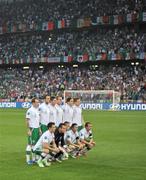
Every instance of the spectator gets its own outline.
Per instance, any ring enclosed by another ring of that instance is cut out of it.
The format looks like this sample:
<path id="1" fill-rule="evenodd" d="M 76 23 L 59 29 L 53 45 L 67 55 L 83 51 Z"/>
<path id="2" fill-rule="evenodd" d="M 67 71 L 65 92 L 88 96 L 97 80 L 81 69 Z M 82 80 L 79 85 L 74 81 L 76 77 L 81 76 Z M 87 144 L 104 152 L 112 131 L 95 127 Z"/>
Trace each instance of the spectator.
<path id="1" fill-rule="evenodd" d="M 132 100 L 137 101 L 142 99 L 145 100 L 146 95 L 146 67 L 144 66 L 118 66 L 109 65 L 108 67 L 101 64 L 96 70 L 86 66 L 77 69 L 72 67 L 66 67 L 62 68 L 56 67 L 52 67 L 48 69 L 43 70 L 39 70 L 35 68 L 32 68 L 26 71 L 19 68 L 9 69 L 5 70 L 1 68 L 0 83 L 0 98 L 13 100 L 14 101 L 21 99 L 30 98 L 36 96 L 40 98 L 46 94 L 54 95 L 58 94 L 63 95 L 63 90 L 106 90 L 115 90 L 121 92 L 121 96 L 122 100 Z M 61 88 L 63 84 L 64 88 Z"/>

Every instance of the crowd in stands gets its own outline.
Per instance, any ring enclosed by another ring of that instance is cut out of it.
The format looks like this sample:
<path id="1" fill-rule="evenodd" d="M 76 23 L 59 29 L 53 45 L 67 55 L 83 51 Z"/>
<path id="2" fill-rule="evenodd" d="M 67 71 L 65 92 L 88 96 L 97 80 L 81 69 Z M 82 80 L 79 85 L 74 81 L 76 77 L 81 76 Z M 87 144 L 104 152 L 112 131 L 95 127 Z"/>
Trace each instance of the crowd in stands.
<path id="1" fill-rule="evenodd" d="M 0 69 L 1 72 L 0 77 L 0 98 L 4 98 L 13 100 L 13 101 L 22 99 L 31 98 L 35 96 L 40 98 L 47 93 L 53 95 L 57 94 L 62 95 L 64 90 L 115 90 L 121 92 L 121 100 L 125 100 L 144 101 L 146 100 L 146 66 L 129 66 L 101 65 L 97 68 L 91 68 L 88 66 L 75 68 L 71 67 L 66 67 L 60 68 L 56 66 L 41 70 L 35 68 L 31 68 L 28 70 L 22 70 L 22 68 Z"/>
<path id="2" fill-rule="evenodd" d="M 86 67 L 77 69 L 70 67 L 66 67 L 61 69 L 56 66 L 48 69 L 49 70 L 40 70 L 31 68 L 27 71 L 22 70 L 21 68 L 7 69 L 0 69 L 0 98 L 5 99 L 18 100 L 20 99 L 31 98 L 35 96 L 40 97 L 47 93 L 56 95 L 59 91 L 61 95 L 65 89 L 81 90 L 104 90 L 113 89 L 121 92 L 121 99 L 142 100 L 146 100 L 146 68 L 139 66 L 108 66 L 101 65 L 95 70 Z M 96 57 L 98 54 L 105 53 L 109 55 L 119 53 L 123 54 L 130 53 L 137 53 L 146 52 L 146 34 L 132 27 L 122 26 L 124 27 L 108 28 L 102 28 L 79 31 L 67 31 L 47 33 L 42 33 L 24 34 L 26 33 L 3 35 L 0 36 L 0 61 L 9 62 L 13 60 L 29 59 L 47 57 L 58 57 L 71 55 L 75 61 L 77 56 L 86 53 L 90 56 Z M 16 24 L 20 23 L 32 24 L 33 22 L 38 24 L 46 21 L 66 19 L 70 20 L 87 17 L 94 17 L 106 15 L 118 15 L 144 11 L 146 4 L 144 0 L 92 0 L 59 0 L 59 4 L 57 0 L 13 0 L 13 3 L 7 2 L 0 2 L 0 27 L 4 24 Z"/>
<path id="3" fill-rule="evenodd" d="M 109 29 L 100 29 L 92 31 L 88 30 L 76 32 L 66 32 L 46 34 L 21 35 L 18 35 L 0 36 L 0 59 L 6 61 L 10 61 L 14 59 L 24 59 L 35 58 L 65 56 L 72 55 L 75 59 L 79 55 L 85 54 L 86 53 L 90 56 L 96 56 L 101 53 L 106 53 L 109 55 L 113 53 L 122 53 L 120 54 L 129 53 L 135 53 L 146 52 L 146 37 L 144 33 L 140 33 L 136 32 L 133 28 L 121 27 L 123 28 Z"/>
<path id="4" fill-rule="evenodd" d="M 3 24 L 8 24 L 12 23 L 16 24 L 20 22 L 28 24 L 28 25 L 33 23 L 33 22 L 38 24 L 43 21 L 49 21 L 53 20 L 53 21 L 61 19 L 65 19 L 70 20 L 80 18 L 89 17 L 93 17 L 106 15 L 121 14 L 127 14 L 133 12 L 138 12 L 144 10 L 145 6 L 144 0 L 111 0 L 113 1 L 105 0 L 89 0 L 60 0 L 59 2 L 56 0 L 26 0 L 28 1 L 20 0 L 12 0 L 13 3 L 9 3 L 12 1 L 9 1 L 0 2 L 0 25 Z"/>

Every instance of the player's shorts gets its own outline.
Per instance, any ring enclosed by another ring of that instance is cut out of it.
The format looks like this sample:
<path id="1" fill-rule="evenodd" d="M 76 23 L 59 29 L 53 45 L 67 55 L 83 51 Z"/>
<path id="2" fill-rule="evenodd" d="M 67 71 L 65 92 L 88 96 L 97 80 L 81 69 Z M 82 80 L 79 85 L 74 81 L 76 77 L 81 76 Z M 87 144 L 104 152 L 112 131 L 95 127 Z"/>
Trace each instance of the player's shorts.
<path id="1" fill-rule="evenodd" d="M 35 148 L 37 149 L 33 150 L 33 153 L 38 154 L 36 155 L 41 155 L 42 151 L 42 149 L 40 148 Z"/>
<path id="2" fill-rule="evenodd" d="M 82 124 L 81 126 L 78 126 L 78 133 L 82 128 L 83 130 L 83 128 Z"/>
<path id="3" fill-rule="evenodd" d="M 30 129 L 32 132 L 31 136 L 28 136 L 28 144 L 33 145 L 35 145 L 39 139 L 40 135 L 39 132 L 39 128 L 30 128 Z"/>
<path id="4" fill-rule="evenodd" d="M 47 126 L 43 124 L 41 124 L 41 128 L 42 134 L 48 130 Z"/>

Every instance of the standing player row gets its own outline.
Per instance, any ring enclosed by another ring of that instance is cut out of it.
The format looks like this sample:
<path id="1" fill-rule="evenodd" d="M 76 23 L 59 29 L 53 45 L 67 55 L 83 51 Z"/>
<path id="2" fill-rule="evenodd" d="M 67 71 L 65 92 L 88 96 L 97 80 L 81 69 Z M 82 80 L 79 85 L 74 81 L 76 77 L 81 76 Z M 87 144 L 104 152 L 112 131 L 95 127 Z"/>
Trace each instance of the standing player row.
<path id="1" fill-rule="evenodd" d="M 55 97 L 45 96 L 44 102 L 39 106 L 39 110 L 41 127 L 41 128 L 43 132 L 43 128 L 47 128 L 46 127 L 49 122 L 54 122 L 57 128 L 61 122 L 62 123 L 66 121 L 70 123 L 70 126 L 72 123 L 76 123 L 81 130 L 82 126 L 84 123 L 82 115 L 82 110 L 80 107 L 80 99 L 78 98 L 73 99 L 71 98 L 67 98 L 65 105 L 62 106 L 62 97 L 59 96 Z"/>

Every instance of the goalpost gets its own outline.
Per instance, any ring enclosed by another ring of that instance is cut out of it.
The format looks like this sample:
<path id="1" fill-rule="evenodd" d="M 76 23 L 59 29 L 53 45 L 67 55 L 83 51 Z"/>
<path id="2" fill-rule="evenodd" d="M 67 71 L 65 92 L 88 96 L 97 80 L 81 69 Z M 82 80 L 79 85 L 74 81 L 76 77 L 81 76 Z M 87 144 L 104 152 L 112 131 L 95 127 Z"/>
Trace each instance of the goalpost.
<path id="1" fill-rule="evenodd" d="M 120 93 L 116 91 L 112 90 L 65 90 L 64 93 L 64 102 L 66 102 L 66 99 L 69 97 L 76 98 L 80 98 L 81 100 L 81 107 L 84 109 L 88 109 L 105 110 L 119 110 L 120 108 L 119 104 L 120 102 Z"/>

